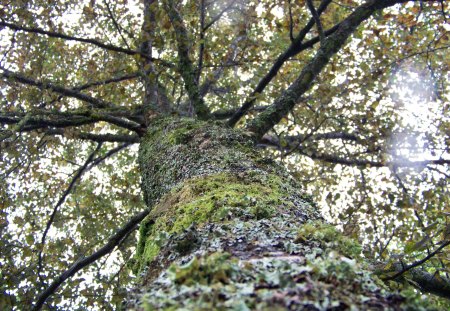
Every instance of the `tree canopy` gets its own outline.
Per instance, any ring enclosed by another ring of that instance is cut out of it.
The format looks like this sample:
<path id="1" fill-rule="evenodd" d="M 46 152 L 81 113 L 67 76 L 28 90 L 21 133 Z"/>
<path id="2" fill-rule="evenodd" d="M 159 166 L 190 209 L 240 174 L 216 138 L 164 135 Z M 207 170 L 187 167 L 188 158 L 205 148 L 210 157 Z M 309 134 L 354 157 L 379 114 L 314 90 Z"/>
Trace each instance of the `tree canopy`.
<path id="1" fill-rule="evenodd" d="M 450 108 L 449 97 L 450 39 L 449 6 L 446 1 L 370 0 L 299 0 L 295 1 L 211 0 L 182 1 L 168 0 L 93 0 L 87 1 L 1 0 L 0 5 L 0 149 L 0 250 L 0 309 L 19 309 L 34 304 L 40 294 L 63 275 L 70 276 L 47 301 L 48 307 L 87 306 L 104 310 L 114 309 L 121 304 L 134 278 L 127 265 L 135 253 L 136 227 L 145 214 L 146 208 L 140 193 L 140 175 L 136 160 L 139 141 L 156 114 L 195 118 L 243 129 L 257 140 L 257 146 L 267 156 L 283 164 L 299 180 L 328 221 L 362 243 L 367 257 L 382 262 L 401 259 L 407 266 L 419 266 L 438 277 L 448 273 L 450 220 Z"/>

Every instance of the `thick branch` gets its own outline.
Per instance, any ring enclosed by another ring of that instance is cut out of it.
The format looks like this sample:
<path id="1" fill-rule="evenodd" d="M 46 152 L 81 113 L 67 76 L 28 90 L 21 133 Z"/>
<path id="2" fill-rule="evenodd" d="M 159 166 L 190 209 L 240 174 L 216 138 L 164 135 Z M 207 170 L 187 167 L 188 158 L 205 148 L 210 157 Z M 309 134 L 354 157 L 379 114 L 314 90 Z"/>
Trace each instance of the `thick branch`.
<path id="1" fill-rule="evenodd" d="M 168 15 L 171 21 L 171 23 L 175 31 L 177 43 L 178 51 L 179 70 L 185 84 L 185 88 L 188 94 L 190 100 L 198 117 L 201 119 L 207 119 L 210 113 L 209 109 L 205 104 L 202 97 L 200 96 L 199 87 L 197 81 L 193 64 L 189 56 L 189 36 L 182 19 L 179 13 L 176 9 L 172 0 L 166 0 L 164 3 L 164 8 Z"/>
<path id="2" fill-rule="evenodd" d="M 420 291 L 429 293 L 440 296 L 445 298 L 450 299 L 450 279 L 447 278 L 438 274 L 438 272 L 434 273 L 435 274 L 428 273 L 421 269 L 417 268 L 412 268 L 409 272 L 409 277 L 413 281 L 412 285 L 418 288 Z"/>
<path id="3" fill-rule="evenodd" d="M 172 108 L 165 89 L 158 81 L 159 74 L 155 67 L 154 62 L 150 59 L 141 59 L 140 66 L 141 73 L 144 86 L 144 93 L 142 110 L 143 124 L 147 125 L 149 123 L 148 116 L 152 114 L 152 111 L 157 111 L 166 114 L 170 112 Z M 140 43 L 141 49 L 147 55 L 152 56 L 154 36 L 157 25 L 155 14 L 155 11 L 159 1 L 151 0 L 144 0 L 144 8 L 143 21 L 140 35 L 142 42 Z"/>
<path id="4" fill-rule="evenodd" d="M 266 135 L 260 140 L 260 144 L 271 146 L 279 148 L 284 148 L 290 150 L 297 147 L 300 144 L 298 143 L 307 140 L 321 140 L 338 139 L 352 141 L 357 141 L 361 139 L 353 134 L 342 132 L 329 132 L 327 133 L 320 133 L 309 135 L 300 135 L 283 137 L 283 147 L 279 138 L 272 136 Z"/>
<path id="5" fill-rule="evenodd" d="M 104 121 L 115 125 L 123 128 L 131 130 L 139 134 L 139 135 L 142 134 L 142 129 L 141 125 L 133 121 L 110 115 L 111 114 L 103 113 L 93 113 L 89 116 L 99 121 Z"/>
<path id="6" fill-rule="evenodd" d="M 220 110 L 216 111 L 211 114 L 214 119 L 218 119 L 218 120 L 222 119 L 226 119 L 230 118 L 233 114 L 235 114 L 237 110 L 235 109 L 230 109 L 226 110 Z M 256 106 L 258 107 L 253 107 L 249 110 L 252 111 L 256 111 L 260 112 L 265 110 L 266 108 L 266 106 Z"/>
<path id="7" fill-rule="evenodd" d="M 396 279 L 405 273 L 412 269 L 421 265 L 433 257 L 437 254 L 444 248 L 449 245 L 450 245 L 450 241 L 446 241 L 440 245 L 437 249 L 427 255 L 427 256 L 420 260 L 408 265 L 404 265 L 400 263 L 400 267 L 396 270 L 401 270 L 392 276 L 385 278 L 385 280 L 392 280 Z"/>
<path id="8" fill-rule="evenodd" d="M 51 295 L 57 290 L 59 286 L 69 278 L 82 269 L 112 251 L 130 232 L 134 230 L 139 223 L 149 214 L 149 210 L 146 209 L 131 218 L 127 223 L 108 239 L 108 242 L 102 247 L 91 255 L 81 259 L 72 264 L 72 266 L 57 277 L 39 296 L 36 303 L 31 310 L 40 310 L 47 299 Z"/>
<path id="9" fill-rule="evenodd" d="M 45 119 L 41 116 L 37 116 L 29 117 L 26 123 L 21 127 L 20 131 L 26 132 L 43 128 L 53 127 L 58 128 L 62 128 L 74 126 L 79 126 L 94 123 L 98 121 L 89 117 L 77 115 L 71 116 L 61 116 L 55 119 Z M 16 114 L 6 113 L 2 115 L 0 111 L 0 124 L 18 124 L 25 117 L 24 113 L 20 114 Z"/>
<path id="10" fill-rule="evenodd" d="M 204 29 L 205 19 L 205 0 L 200 0 L 200 34 L 199 43 L 200 41 L 198 61 L 196 73 L 196 81 L 197 85 L 199 84 L 202 68 L 203 70 L 203 60 L 205 45 L 205 33 Z"/>
<path id="11" fill-rule="evenodd" d="M 87 124 L 103 121 L 135 132 L 140 134 L 142 130 L 141 124 L 125 119 L 120 116 L 115 116 L 114 111 L 110 112 L 97 112 L 89 110 L 81 110 L 70 112 L 57 112 L 53 111 L 37 109 L 31 113 L 36 116 L 28 116 L 25 113 L 6 113 L 3 115 L 0 114 L 0 124 L 19 124 L 27 116 L 27 117 L 23 125 L 22 124 L 20 130 L 25 132 L 38 129 L 51 127 L 62 128 Z M 48 118 L 43 118 L 44 115 Z"/>
<path id="12" fill-rule="evenodd" d="M 304 43 L 301 43 L 314 25 L 314 20 L 312 17 L 307 24 L 299 33 L 285 52 L 279 55 L 277 59 L 268 72 L 259 82 L 255 89 L 247 99 L 239 110 L 232 116 L 228 122 L 229 126 L 234 126 L 248 111 L 255 103 L 257 95 L 261 93 L 277 74 L 280 69 L 289 58 L 312 46 L 319 41 L 318 37 L 312 39 Z M 318 9 L 316 14 L 320 15 L 333 0 L 323 0 Z M 337 25 L 325 32 L 325 36 L 329 35 L 336 31 L 338 25 Z"/>
<path id="13" fill-rule="evenodd" d="M 317 76 L 329 62 L 332 56 L 337 53 L 360 24 L 366 20 L 376 11 L 400 3 L 408 2 L 408 0 L 381 0 L 377 1 L 369 0 L 362 5 L 356 8 L 355 11 L 342 21 L 335 32 L 326 38 L 313 59 L 304 67 L 299 76 L 279 98 L 262 113 L 255 118 L 247 127 L 249 131 L 253 132 L 256 137 L 260 138 L 292 110 L 298 100 L 311 86 Z"/>

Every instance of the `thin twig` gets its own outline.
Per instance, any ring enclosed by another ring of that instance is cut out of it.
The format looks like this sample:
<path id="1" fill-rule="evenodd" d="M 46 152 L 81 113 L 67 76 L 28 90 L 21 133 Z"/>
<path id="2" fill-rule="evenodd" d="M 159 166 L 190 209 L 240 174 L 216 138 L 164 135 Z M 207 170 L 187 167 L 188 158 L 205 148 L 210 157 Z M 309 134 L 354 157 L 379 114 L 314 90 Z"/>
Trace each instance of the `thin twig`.
<path id="1" fill-rule="evenodd" d="M 294 25 L 293 24 L 292 6 L 292 4 L 291 0 L 288 0 L 289 19 L 289 36 L 292 43 L 294 41 L 293 30 Z"/>
<path id="2" fill-rule="evenodd" d="M 321 21 L 320 22 L 320 17 L 313 4 L 312 0 L 307 0 L 307 5 L 309 9 L 316 24 L 321 44 L 322 46 L 324 43 L 325 37 Z"/>
<path id="3" fill-rule="evenodd" d="M 120 82 L 137 78 L 140 75 L 137 73 L 131 73 L 133 74 L 128 74 L 109 79 L 98 81 L 88 83 L 74 87 L 73 86 L 73 90 L 81 91 L 92 87 L 106 85 L 112 83 Z"/>
<path id="4" fill-rule="evenodd" d="M 222 17 L 222 15 L 232 8 L 232 7 L 236 1 L 237 0 L 234 0 L 230 2 L 228 6 L 227 6 L 220 12 L 214 17 L 212 19 L 208 24 L 203 27 L 203 31 L 205 32 L 216 22 Z"/>
<path id="5" fill-rule="evenodd" d="M 118 146 L 110 150 L 104 155 L 92 160 L 92 162 L 89 166 L 88 169 L 90 169 L 95 166 L 96 166 L 108 158 L 126 148 L 132 144 L 130 143 L 125 143 L 123 144 Z"/>
<path id="6" fill-rule="evenodd" d="M 107 9 L 109 15 L 116 29 L 121 37 L 122 40 L 129 50 L 131 50 L 131 49 L 127 41 L 124 37 L 122 33 L 121 28 L 117 22 L 111 9 L 107 0 L 104 0 L 104 3 Z"/>

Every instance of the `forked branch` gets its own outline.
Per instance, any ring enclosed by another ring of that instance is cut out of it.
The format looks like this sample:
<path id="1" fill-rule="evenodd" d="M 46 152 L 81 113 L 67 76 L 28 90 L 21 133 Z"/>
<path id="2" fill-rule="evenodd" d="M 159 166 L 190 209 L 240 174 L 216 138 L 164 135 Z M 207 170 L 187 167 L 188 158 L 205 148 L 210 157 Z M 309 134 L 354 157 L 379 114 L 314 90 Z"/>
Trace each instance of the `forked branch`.
<path id="1" fill-rule="evenodd" d="M 197 115 L 201 119 L 207 119 L 210 114 L 209 108 L 205 104 L 200 94 L 199 88 L 196 77 L 194 66 L 190 58 L 189 53 L 190 47 L 189 49 L 190 39 L 187 30 L 184 25 L 183 21 L 172 0 L 164 0 L 164 8 L 170 20 L 175 32 L 177 44 L 178 52 L 179 71 L 184 81 L 186 91 Z"/>
<path id="2" fill-rule="evenodd" d="M 253 132 L 256 138 L 260 138 L 274 126 L 294 108 L 298 101 L 298 99 L 308 91 L 316 78 L 325 67 L 333 56 L 337 53 L 361 23 L 368 19 L 376 11 L 401 3 L 409 2 L 409 0 L 368 0 L 357 8 L 339 24 L 336 30 L 326 38 L 313 59 L 305 66 L 296 80 L 277 98 L 273 104 L 260 114 L 247 126 L 247 130 Z M 438 2 L 436 0 L 429 2 Z"/>

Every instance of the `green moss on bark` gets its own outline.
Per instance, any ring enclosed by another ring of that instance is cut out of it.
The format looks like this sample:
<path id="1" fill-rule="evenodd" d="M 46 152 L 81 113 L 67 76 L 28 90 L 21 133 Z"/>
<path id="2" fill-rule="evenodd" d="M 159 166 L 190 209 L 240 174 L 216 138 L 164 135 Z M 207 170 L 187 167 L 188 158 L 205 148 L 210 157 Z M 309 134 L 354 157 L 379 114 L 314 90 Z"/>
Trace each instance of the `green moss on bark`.
<path id="1" fill-rule="evenodd" d="M 142 174 L 142 188 L 147 205 L 151 206 L 159 199 L 176 185 L 186 179 L 197 176 L 218 173 L 223 171 L 244 170 L 254 166 L 256 158 L 260 158 L 253 149 L 253 141 L 244 133 L 227 128 L 218 123 L 212 122 L 208 123 L 190 119 L 177 119 L 164 118 L 154 120 L 151 127 L 140 143 L 139 163 Z"/>
<path id="2" fill-rule="evenodd" d="M 284 182 L 280 177 L 258 171 L 246 171 L 235 175 L 230 173 L 220 173 L 213 175 L 192 178 L 173 188 L 171 192 L 164 196 L 148 217 L 147 222 L 152 222 L 151 227 L 144 223 L 138 250 L 138 257 L 142 268 L 158 254 L 158 243 L 154 240 L 161 240 L 160 236 L 163 231 L 169 235 L 179 233 L 193 225 L 200 226 L 205 223 L 214 223 L 225 222 L 235 219 L 240 219 L 244 220 L 269 218 L 276 213 L 285 213 L 294 207 L 291 196 L 292 188 L 289 184 Z"/>
<path id="3" fill-rule="evenodd" d="M 357 241 L 345 236 L 332 225 L 319 221 L 312 221 L 302 225 L 299 229 L 296 241 L 298 243 L 302 243 L 313 240 L 321 243 L 324 248 L 337 251 L 343 255 L 352 258 L 361 258 L 362 247 Z"/>
<path id="4" fill-rule="evenodd" d="M 152 294 L 143 296 L 141 308 L 146 311 L 155 310 L 436 310 L 423 299 L 402 297 L 388 292 L 376 284 L 368 271 L 356 262 L 347 258 L 323 253 L 322 257 L 312 254 L 306 259 L 302 257 L 280 258 L 275 257 L 244 260 L 234 257 L 226 252 L 215 252 L 204 256 L 196 256 L 184 264 L 172 264 L 165 273 L 153 283 Z"/>

